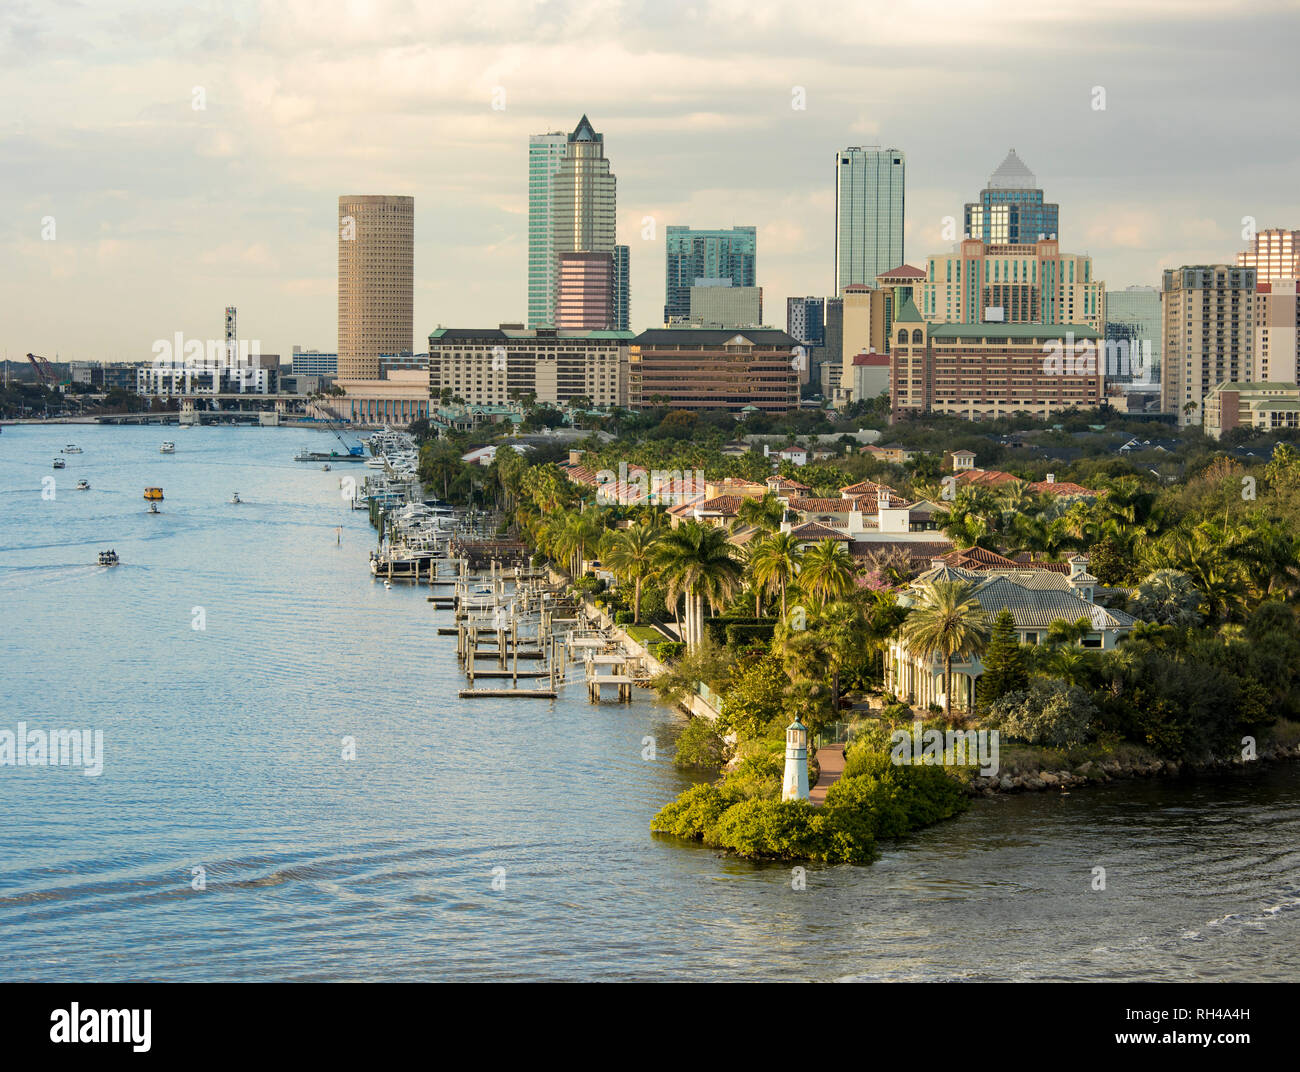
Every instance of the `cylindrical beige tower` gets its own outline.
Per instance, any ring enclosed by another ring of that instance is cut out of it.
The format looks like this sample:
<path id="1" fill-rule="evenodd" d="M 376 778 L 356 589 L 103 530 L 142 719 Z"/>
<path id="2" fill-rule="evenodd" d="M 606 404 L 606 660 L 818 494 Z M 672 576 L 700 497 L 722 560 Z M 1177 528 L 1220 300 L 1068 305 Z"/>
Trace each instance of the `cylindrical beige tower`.
<path id="1" fill-rule="evenodd" d="M 413 351 L 413 262 L 414 198 L 410 196 L 367 195 L 339 196 L 338 325 L 338 380 L 379 379 L 379 355 Z"/>

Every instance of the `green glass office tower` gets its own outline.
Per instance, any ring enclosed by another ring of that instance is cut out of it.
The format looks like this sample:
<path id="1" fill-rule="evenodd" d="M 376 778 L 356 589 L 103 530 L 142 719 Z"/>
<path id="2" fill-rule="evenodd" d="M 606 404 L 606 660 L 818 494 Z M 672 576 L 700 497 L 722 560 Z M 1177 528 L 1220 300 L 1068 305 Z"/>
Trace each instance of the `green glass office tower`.
<path id="1" fill-rule="evenodd" d="M 531 136 L 529 140 L 529 208 L 528 323 L 530 329 L 553 325 L 555 298 L 558 280 L 552 233 L 553 178 L 565 155 L 569 137 L 562 131 Z"/>
<path id="2" fill-rule="evenodd" d="M 1034 175 L 1012 149 L 991 177 L 978 202 L 966 204 L 964 212 L 964 235 L 992 244 L 1032 244 L 1041 238 L 1058 238 L 1059 218 L 1059 204 L 1046 202 Z"/>
<path id="3" fill-rule="evenodd" d="M 839 294 L 845 286 L 856 284 L 876 285 L 876 277 L 904 264 L 903 232 L 904 210 L 905 155 L 897 149 L 851 147 L 838 152 L 836 158 L 836 204 L 835 293 Z"/>
<path id="4" fill-rule="evenodd" d="M 665 238 L 666 260 L 666 278 L 664 324 L 672 323 L 674 317 L 690 318 L 690 290 L 697 279 L 730 279 L 734 287 L 756 287 L 756 228 L 751 226 L 714 230 L 699 230 L 684 226 L 668 226 Z"/>

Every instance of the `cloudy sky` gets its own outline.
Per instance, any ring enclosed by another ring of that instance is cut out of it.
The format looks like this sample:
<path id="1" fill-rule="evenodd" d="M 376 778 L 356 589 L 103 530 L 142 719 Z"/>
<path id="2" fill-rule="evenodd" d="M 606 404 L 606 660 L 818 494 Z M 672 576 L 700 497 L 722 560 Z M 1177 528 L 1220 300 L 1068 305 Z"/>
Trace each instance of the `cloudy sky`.
<path id="1" fill-rule="evenodd" d="M 834 152 L 847 144 L 898 147 L 907 152 L 906 251 L 911 264 L 949 247 L 940 233 L 1013 146 L 1060 209 L 1063 248 L 1089 254 L 1108 287 L 1158 283 L 1161 267 L 1233 258 L 1246 215 L 1266 226 L 1300 227 L 1300 140 L 1296 137 L 1300 0 L 1103 0 L 1058 6 L 1047 0 L 894 0 L 887 4 L 834 0 L 485 0 L 471 5 L 407 0 L 172 0 L 5 0 L 0 9 L 0 274 L 0 351 L 84 359 L 148 359 L 155 338 L 221 336 L 223 306 L 238 306 L 240 334 L 287 356 L 294 344 L 336 347 L 336 200 L 341 193 L 411 194 L 416 202 L 415 332 L 524 319 L 526 302 L 527 136 L 573 126 L 585 111 L 602 134 L 618 181 L 619 239 L 632 247 L 633 328 L 657 325 L 664 301 L 663 227 L 757 225 L 766 320 L 784 327 L 784 297 L 833 289 Z M 804 89 L 806 109 L 791 108 L 795 86 Z M 655 238 L 642 238 L 644 217 L 655 218 Z"/>

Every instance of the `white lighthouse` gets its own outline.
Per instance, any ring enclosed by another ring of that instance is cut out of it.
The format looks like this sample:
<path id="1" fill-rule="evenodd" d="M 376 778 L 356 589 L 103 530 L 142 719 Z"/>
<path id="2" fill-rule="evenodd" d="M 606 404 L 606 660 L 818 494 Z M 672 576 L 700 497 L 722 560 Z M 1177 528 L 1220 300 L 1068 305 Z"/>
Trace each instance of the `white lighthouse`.
<path id="1" fill-rule="evenodd" d="M 797 800 L 807 800 L 809 796 L 807 754 L 808 736 L 807 727 L 797 718 L 787 727 L 785 763 L 782 794 L 782 801 Z"/>

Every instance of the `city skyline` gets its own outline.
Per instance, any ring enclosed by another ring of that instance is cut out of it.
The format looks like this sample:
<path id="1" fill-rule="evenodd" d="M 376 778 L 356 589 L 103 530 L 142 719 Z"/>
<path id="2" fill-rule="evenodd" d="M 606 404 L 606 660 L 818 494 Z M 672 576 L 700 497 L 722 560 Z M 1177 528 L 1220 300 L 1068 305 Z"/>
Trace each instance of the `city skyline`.
<path id="1" fill-rule="evenodd" d="M 1185 10 L 1180 23 L 1155 23 L 1166 4 L 1106 7 L 1099 27 L 1062 14 L 1024 20 L 992 41 L 974 9 L 936 23 L 880 15 L 857 25 L 845 6 L 830 28 L 789 30 L 762 4 L 737 25 L 722 4 L 649 15 L 625 5 L 604 22 L 560 4 L 530 45 L 504 46 L 491 39 L 490 15 L 411 12 L 381 4 L 336 6 L 338 26 L 301 8 L 224 7 L 216 23 L 170 19 L 147 3 L 130 27 L 92 10 L 73 16 L 11 10 L 0 17 L 9 117 L 0 126 L 6 159 L 6 311 L 0 345 L 11 360 L 31 351 L 66 360 L 142 360 L 153 340 L 174 334 L 220 338 L 222 308 L 239 307 L 241 333 L 284 355 L 299 343 L 335 348 L 337 242 L 332 225 L 338 196 L 351 191 L 414 196 L 423 207 L 416 231 L 414 337 L 420 340 L 438 325 L 527 320 L 527 139 L 540 131 L 570 129 L 584 112 L 605 137 L 621 183 L 617 236 L 630 247 L 633 331 L 661 323 L 665 227 L 725 228 L 753 223 L 761 236 L 769 321 L 787 297 L 825 293 L 834 249 L 834 184 L 829 154 L 848 145 L 897 145 L 909 162 L 905 240 L 909 264 L 952 248 L 943 231 L 1012 145 L 1069 218 L 1065 248 L 1090 255 L 1109 289 L 1158 284 L 1164 267 L 1232 261 L 1243 248 L 1242 217 L 1254 216 L 1258 228 L 1295 227 L 1290 191 L 1297 151 L 1275 135 L 1298 80 L 1293 65 L 1266 62 L 1271 50 L 1284 57 L 1283 8 L 1267 3 L 1219 16 L 1209 5 Z M 1204 67 L 1229 63 L 1247 37 L 1260 56 L 1253 86 L 1203 89 Z M 704 66 L 687 27 L 722 35 L 749 52 L 738 61 Z M 854 74 L 853 52 L 885 25 L 896 34 L 870 84 Z M 924 66 L 934 84 L 879 88 L 910 63 Z M 56 71 L 40 65 L 47 52 L 76 57 L 80 42 L 86 56 L 113 56 Z M 1025 44 L 1066 38 L 1073 44 L 1042 61 L 1024 60 Z M 1025 75 L 1006 85 L 987 73 L 1017 53 Z M 322 59 L 328 38 L 349 34 L 348 59 Z M 1169 106 L 1182 92 L 1202 101 L 1195 113 Z M 232 78 L 224 49 L 240 49 L 240 78 Z M 1044 79 L 1035 95 L 1024 92 L 1035 62 Z M 1204 153 L 1205 128 L 1219 132 L 1215 153 Z M 975 40 L 983 50 L 977 63 L 962 53 Z M 611 55 L 593 56 L 591 41 L 605 42 Z M 776 72 L 752 59 L 779 55 Z"/>

